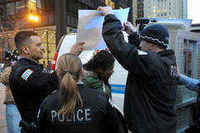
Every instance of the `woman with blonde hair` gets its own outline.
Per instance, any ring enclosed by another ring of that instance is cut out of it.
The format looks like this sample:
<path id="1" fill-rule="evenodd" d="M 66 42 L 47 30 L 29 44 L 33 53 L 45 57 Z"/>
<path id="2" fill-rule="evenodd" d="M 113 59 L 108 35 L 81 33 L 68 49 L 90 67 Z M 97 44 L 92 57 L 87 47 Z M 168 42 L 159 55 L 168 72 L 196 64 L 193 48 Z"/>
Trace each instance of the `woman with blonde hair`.
<path id="1" fill-rule="evenodd" d="M 122 131 L 117 120 L 119 119 L 109 102 L 109 99 L 107 95 L 97 90 L 84 87 L 82 80 L 83 76 L 83 67 L 80 58 L 72 54 L 64 54 L 59 58 L 58 63 L 57 69 L 56 71 L 60 82 L 59 86 L 59 90 L 55 92 L 50 95 L 44 100 L 42 104 L 38 115 L 39 117 L 39 128 L 40 132 L 45 133 L 67 133 L 65 132 L 72 133 L 109 133 L 114 132 L 116 133 Z"/>

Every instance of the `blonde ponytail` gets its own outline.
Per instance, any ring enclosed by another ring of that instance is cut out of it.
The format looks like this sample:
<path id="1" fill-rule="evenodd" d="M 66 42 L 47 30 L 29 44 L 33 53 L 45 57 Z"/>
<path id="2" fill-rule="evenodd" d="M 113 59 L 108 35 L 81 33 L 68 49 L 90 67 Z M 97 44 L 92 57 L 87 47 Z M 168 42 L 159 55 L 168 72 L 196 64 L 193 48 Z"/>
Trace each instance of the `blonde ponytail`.
<path id="1" fill-rule="evenodd" d="M 83 105 L 82 99 L 79 92 L 79 89 L 76 82 L 77 82 L 77 78 L 80 76 L 81 68 L 82 70 L 82 65 L 80 59 L 76 56 L 68 54 L 66 55 L 62 55 L 65 57 L 62 57 L 60 63 L 61 63 L 58 68 L 60 71 L 60 72 L 64 74 L 64 76 L 59 76 L 61 77 L 60 88 L 60 92 L 59 97 L 61 101 L 62 105 L 61 110 L 60 108 L 59 113 L 68 115 L 69 116 L 73 115 L 76 107 L 76 105 L 81 106 Z M 66 68 L 63 67 L 68 67 Z M 62 75 L 61 73 L 60 75 Z"/>

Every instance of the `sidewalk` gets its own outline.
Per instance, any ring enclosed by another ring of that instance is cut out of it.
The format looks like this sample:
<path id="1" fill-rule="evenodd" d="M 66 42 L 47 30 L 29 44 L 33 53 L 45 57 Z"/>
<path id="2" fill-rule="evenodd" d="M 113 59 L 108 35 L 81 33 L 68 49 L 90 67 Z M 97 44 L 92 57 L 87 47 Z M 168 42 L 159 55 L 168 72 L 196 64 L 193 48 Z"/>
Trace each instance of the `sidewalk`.
<path id="1" fill-rule="evenodd" d="M 5 95 L 5 86 L 0 83 L 0 133 L 7 133 L 6 123 L 5 110 L 5 104 L 4 106 L 3 102 Z"/>

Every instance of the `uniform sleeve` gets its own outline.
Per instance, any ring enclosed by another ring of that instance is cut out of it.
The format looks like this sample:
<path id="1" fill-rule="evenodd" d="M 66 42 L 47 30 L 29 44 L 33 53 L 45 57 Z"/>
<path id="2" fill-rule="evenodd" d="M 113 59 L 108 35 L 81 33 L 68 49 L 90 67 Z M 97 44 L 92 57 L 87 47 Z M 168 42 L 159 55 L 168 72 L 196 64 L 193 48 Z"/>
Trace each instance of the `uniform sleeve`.
<path id="1" fill-rule="evenodd" d="M 15 77 L 15 80 L 23 86 L 19 91 L 21 91 L 22 95 L 23 93 L 27 94 L 38 93 L 38 94 L 46 96 L 56 89 L 57 89 L 58 81 L 58 79 L 56 75 L 56 72 L 51 73 L 47 73 L 40 70 L 35 69 L 30 67 L 26 67 L 24 68 L 20 68 L 20 69 L 17 73 Z"/>
<path id="2" fill-rule="evenodd" d="M 141 75 L 148 74 L 149 69 L 148 65 L 151 64 L 155 64 L 154 62 L 156 58 L 155 59 L 155 54 L 138 50 L 136 46 L 128 43 L 124 40 L 124 37 L 121 31 L 122 27 L 121 22 L 113 15 L 107 15 L 105 18 L 103 26 L 103 35 L 104 41 L 105 41 L 107 46 L 110 50 L 114 56 L 123 67 L 130 72 L 137 74 L 143 74 Z"/>
<path id="3" fill-rule="evenodd" d="M 178 82 L 184 85 L 189 89 L 193 91 L 199 92 L 200 88 L 200 81 L 196 79 L 188 77 L 188 76 L 181 74 L 180 73 L 180 77 Z"/>
<path id="4" fill-rule="evenodd" d="M 45 133 L 46 129 L 45 131 L 46 127 L 46 122 L 47 124 L 46 120 L 47 116 L 46 117 L 45 106 L 45 99 L 43 103 L 42 103 L 38 112 L 37 118 L 37 122 L 39 131 L 39 133 Z"/>
<path id="5" fill-rule="evenodd" d="M 127 129 L 125 121 L 121 113 L 109 103 L 107 105 L 107 111 L 105 124 L 108 124 L 106 125 L 108 128 L 109 132 L 118 133 L 128 133 L 128 129 Z"/>

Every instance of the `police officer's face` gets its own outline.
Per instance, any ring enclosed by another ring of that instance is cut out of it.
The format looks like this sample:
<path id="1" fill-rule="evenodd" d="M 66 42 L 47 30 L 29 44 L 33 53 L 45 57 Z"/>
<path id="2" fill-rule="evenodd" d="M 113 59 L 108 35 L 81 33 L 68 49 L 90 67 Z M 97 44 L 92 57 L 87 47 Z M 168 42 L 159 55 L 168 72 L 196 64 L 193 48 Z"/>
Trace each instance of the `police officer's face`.
<path id="1" fill-rule="evenodd" d="M 31 57 L 36 60 L 42 59 L 43 58 L 44 48 L 42 46 L 41 38 L 38 36 L 31 36 L 31 45 L 30 43 L 29 48 L 31 52 Z"/>

